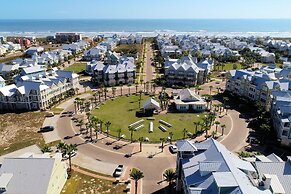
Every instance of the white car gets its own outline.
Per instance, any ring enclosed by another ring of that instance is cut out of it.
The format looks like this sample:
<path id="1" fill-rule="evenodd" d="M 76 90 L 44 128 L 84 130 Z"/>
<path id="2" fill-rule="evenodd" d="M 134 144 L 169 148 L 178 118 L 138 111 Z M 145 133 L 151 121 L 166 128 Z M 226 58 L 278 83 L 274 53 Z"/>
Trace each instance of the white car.
<path id="1" fill-rule="evenodd" d="M 170 145 L 169 148 L 170 152 L 173 153 L 173 154 L 178 152 L 178 149 L 176 145 Z"/>
<path id="2" fill-rule="evenodd" d="M 114 177 L 120 177 L 122 175 L 124 167 L 123 165 L 118 165 L 118 166 L 115 170 L 113 174 Z"/>
<path id="3" fill-rule="evenodd" d="M 77 152 L 75 150 L 73 153 L 72 151 L 71 158 L 77 155 Z M 69 159 L 69 155 L 67 153 L 64 157 L 64 159 Z"/>

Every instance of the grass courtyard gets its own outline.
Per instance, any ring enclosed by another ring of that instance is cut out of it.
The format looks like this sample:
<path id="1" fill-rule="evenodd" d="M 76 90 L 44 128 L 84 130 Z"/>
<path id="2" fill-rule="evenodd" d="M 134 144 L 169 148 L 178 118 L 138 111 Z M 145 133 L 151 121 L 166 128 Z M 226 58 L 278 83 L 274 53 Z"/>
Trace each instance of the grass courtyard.
<path id="1" fill-rule="evenodd" d="M 132 95 L 129 97 L 119 97 L 114 100 L 108 100 L 105 104 L 100 106 L 99 109 L 94 109 L 92 114 L 96 116 L 104 122 L 108 121 L 112 122 L 109 128 L 111 135 L 118 136 L 117 130 L 120 129 L 123 131 L 120 133 L 125 135 L 126 139 L 130 139 L 130 132 L 127 126 L 142 119 L 146 120 L 142 124 L 144 124 L 144 128 L 134 132 L 133 135 L 133 139 L 137 140 L 140 137 L 148 137 L 151 142 L 159 142 L 161 138 L 166 138 L 169 136 L 169 132 L 173 132 L 173 140 L 182 139 L 184 134 L 182 129 L 186 128 L 188 132 L 194 133 L 195 127 L 193 123 L 195 121 L 200 121 L 204 114 L 186 113 L 170 113 L 164 114 L 154 115 L 155 120 L 152 120 L 154 126 L 153 133 L 149 133 L 149 123 L 152 121 L 147 119 L 147 117 L 140 118 L 136 117 L 136 113 L 139 109 L 139 95 Z M 167 130 L 167 132 L 163 132 L 158 128 L 160 124 L 159 121 L 161 119 L 173 125 L 170 128 L 163 125 Z M 142 108 L 144 102 L 151 96 L 142 95 L 141 106 Z M 106 129 L 104 124 L 103 131 Z M 140 124 L 135 127 L 138 127 Z"/>
<path id="2" fill-rule="evenodd" d="M 78 62 L 76 63 L 75 63 L 66 68 L 65 70 L 72 71 L 75 73 L 79 73 L 83 72 L 86 68 L 86 63 L 82 63 Z"/>

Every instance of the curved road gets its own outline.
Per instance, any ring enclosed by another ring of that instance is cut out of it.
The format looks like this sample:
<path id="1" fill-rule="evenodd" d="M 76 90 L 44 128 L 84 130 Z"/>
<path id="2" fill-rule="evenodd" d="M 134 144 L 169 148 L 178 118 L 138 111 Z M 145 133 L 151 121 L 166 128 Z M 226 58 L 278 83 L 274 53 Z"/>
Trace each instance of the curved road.
<path id="1" fill-rule="evenodd" d="M 100 161 L 108 165 L 108 169 L 113 166 L 109 164 L 122 164 L 128 167 L 126 173 L 128 178 L 128 170 L 133 167 L 141 169 L 144 173 L 144 178 L 142 181 L 142 193 L 153 193 L 165 187 L 168 183 L 163 182 L 159 184 L 162 180 L 162 174 L 166 168 L 175 168 L 176 162 L 175 156 L 168 154 L 168 149 L 164 149 L 164 153 L 156 156 L 150 159 L 145 155 L 139 154 L 134 155 L 130 158 L 124 157 L 124 153 L 115 151 L 104 145 L 104 143 L 98 142 L 94 144 L 90 143 L 84 143 L 84 139 L 79 136 L 75 136 L 75 129 L 70 117 L 61 117 L 57 122 L 57 129 L 59 136 L 63 139 L 67 136 L 72 136 L 72 138 L 65 140 L 67 143 L 78 144 L 78 152 L 85 156 L 95 160 Z M 231 151 L 237 151 L 245 145 L 245 140 L 248 134 L 247 124 L 243 118 L 239 118 L 239 112 L 233 110 L 229 110 L 227 115 L 220 119 L 228 126 L 225 131 L 227 135 L 220 141 Z M 65 110 L 63 111 L 74 111 L 74 106 L 70 100 L 61 105 Z M 132 152 L 137 151 L 136 147 L 131 144 L 126 149 Z M 118 88 L 116 93 L 120 93 L 119 88 Z M 122 92 L 126 93 L 127 89 Z"/>
<path id="2" fill-rule="evenodd" d="M 144 172 L 144 178 L 142 181 L 142 193 L 152 193 L 164 187 L 165 183 L 161 184 L 157 184 L 162 180 L 162 174 L 165 169 L 171 168 L 175 168 L 176 160 L 174 156 L 168 154 L 161 157 L 157 156 L 150 159 L 146 156 L 134 155 L 130 158 L 126 158 L 122 152 L 122 154 L 114 151 L 109 151 L 97 145 L 89 143 L 84 143 L 84 139 L 79 136 L 74 136 L 75 135 L 74 129 L 72 125 L 71 117 L 61 117 L 57 123 L 57 128 L 59 136 L 63 139 L 67 136 L 73 136 L 74 137 L 64 141 L 67 143 L 78 144 L 78 152 L 82 153 L 82 154 L 92 158 L 99 161 L 110 164 L 122 164 L 129 167 L 129 168 L 134 167 L 138 168 Z M 64 111 L 73 111 L 74 109 L 73 104 Z M 165 153 L 167 150 L 165 148 Z"/>

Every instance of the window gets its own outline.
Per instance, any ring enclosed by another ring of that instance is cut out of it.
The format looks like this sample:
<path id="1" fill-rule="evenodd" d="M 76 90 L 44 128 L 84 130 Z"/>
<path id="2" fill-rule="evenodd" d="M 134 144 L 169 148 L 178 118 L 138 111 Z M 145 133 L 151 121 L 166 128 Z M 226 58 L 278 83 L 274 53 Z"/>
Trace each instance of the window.
<path id="1" fill-rule="evenodd" d="M 289 127 L 290 125 L 289 121 L 288 123 L 287 121 L 285 124 L 284 122 L 284 127 Z"/>

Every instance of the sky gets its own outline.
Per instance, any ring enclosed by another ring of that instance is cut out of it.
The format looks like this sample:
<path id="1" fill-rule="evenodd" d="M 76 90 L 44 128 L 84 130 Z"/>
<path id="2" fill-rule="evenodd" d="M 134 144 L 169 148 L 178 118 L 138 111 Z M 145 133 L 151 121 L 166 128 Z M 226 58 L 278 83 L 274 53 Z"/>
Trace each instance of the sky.
<path id="1" fill-rule="evenodd" d="M 246 18 L 259 19 L 272 18 L 281 19 L 285 18 L 291 19 L 291 13 L 290 9 L 291 5 L 291 0 L 1 0 L 0 9 L 0 19 L 203 19 L 235 19 Z"/>

